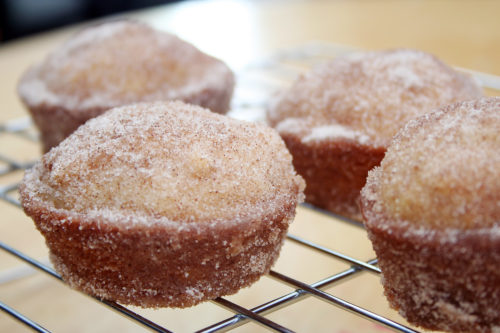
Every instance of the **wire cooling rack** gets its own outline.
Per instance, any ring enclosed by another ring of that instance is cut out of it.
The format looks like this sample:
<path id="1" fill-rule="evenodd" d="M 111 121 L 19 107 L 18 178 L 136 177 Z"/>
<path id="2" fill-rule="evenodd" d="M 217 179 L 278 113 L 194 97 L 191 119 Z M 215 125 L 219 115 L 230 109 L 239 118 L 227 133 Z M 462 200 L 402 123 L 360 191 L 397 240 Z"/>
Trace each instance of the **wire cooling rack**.
<path id="1" fill-rule="evenodd" d="M 364 247 L 370 247 L 361 223 L 343 218 L 305 204 L 299 207 L 299 214 L 306 214 L 306 228 L 291 229 L 281 255 L 286 263 L 281 264 L 282 258 L 264 279 L 276 281 L 280 286 L 265 289 L 265 295 L 259 288 L 260 282 L 240 293 L 260 296 L 256 305 L 252 305 L 240 297 L 221 297 L 209 302 L 209 306 L 217 306 L 227 311 L 202 320 L 207 304 L 178 312 L 163 315 L 162 310 L 154 314 L 137 308 L 128 308 L 110 301 L 95 299 L 97 306 L 114 310 L 135 322 L 131 331 L 138 331 L 142 328 L 160 332 L 181 331 L 172 328 L 178 321 L 201 322 L 199 328 L 187 330 L 199 332 L 224 332 L 250 326 L 250 332 L 263 328 L 277 332 L 311 331 L 314 323 L 323 322 L 322 331 L 341 333 L 367 331 L 367 327 L 374 332 L 389 330 L 400 332 L 418 332 L 395 313 L 386 316 L 389 310 L 384 310 L 382 316 L 377 309 L 368 309 L 363 306 L 363 294 L 353 302 L 335 294 L 337 285 L 347 285 L 347 293 L 361 289 L 366 283 L 365 275 L 373 276 L 371 283 L 379 288 L 374 294 L 381 299 L 377 302 L 387 307 L 378 282 L 380 273 L 376 259 L 358 260 L 351 250 L 358 247 L 358 243 L 343 251 L 337 251 L 334 243 L 325 246 L 323 241 L 316 241 L 314 235 L 325 233 L 322 226 L 326 225 L 338 234 L 347 229 L 362 236 L 355 242 L 365 242 Z M 254 121 L 262 121 L 266 104 L 273 92 L 287 85 L 299 74 L 315 64 L 353 50 L 345 47 L 319 43 L 313 43 L 279 53 L 247 67 L 239 73 L 231 116 Z M 6 147 L 2 141 L 13 140 L 27 148 L 22 150 L 24 154 L 7 149 L 0 149 L 0 201 L 8 209 L 21 210 L 16 194 L 23 170 L 30 167 L 38 156 L 37 134 L 28 117 L 0 125 L 0 147 Z M 0 236 L 0 248 L 15 259 L 15 263 L 0 271 L 0 290 L 10 290 L 9 285 L 28 289 L 27 295 L 33 295 L 31 284 L 24 282 L 34 275 L 46 275 L 61 280 L 46 258 L 46 253 L 39 253 L 30 248 L 25 250 L 16 246 L 17 239 L 4 237 Z M 295 250 L 306 252 L 311 259 L 319 256 L 326 262 L 323 276 L 311 283 L 308 278 L 297 278 L 286 267 L 297 264 L 302 272 L 308 270 L 307 263 L 294 263 L 287 252 L 294 246 Z M 44 323 L 44 317 L 37 314 L 42 310 L 26 310 L 27 314 L 4 302 L 0 291 L 0 309 L 16 320 L 16 327 L 21 328 L 27 326 L 38 332 L 51 332 L 51 328 Z M 274 315 L 312 298 L 318 302 L 322 301 L 328 306 L 308 311 L 309 303 L 301 308 L 298 314 L 279 316 Z M 497 77 L 480 73 L 472 73 L 485 88 L 500 92 L 500 81 Z M 337 319 L 346 313 L 357 315 L 349 318 L 347 327 L 340 325 Z M 120 325 L 112 326 L 122 318 L 113 318 L 113 322 L 102 330 L 122 329 Z M 365 320 L 372 326 L 353 326 L 353 322 Z M 67 289 L 68 294 L 81 294 L 69 289 L 62 281 L 57 287 Z M 78 322 L 81 312 L 68 314 L 74 316 L 75 327 L 80 327 Z M 56 302 L 57 298 L 41 301 L 49 308 Z M 184 319 L 184 312 L 193 312 L 193 318 Z M 23 223 L 31 223 L 27 217 L 22 216 Z M 331 261 L 338 261 L 341 265 L 333 265 L 329 268 Z M 283 320 L 294 318 L 291 325 Z M 323 221 L 320 226 L 314 225 L 319 219 Z M 171 319 L 156 320 L 164 316 Z M 316 227 L 316 233 L 308 232 Z M 2 222 L 9 223 L 2 217 Z"/>

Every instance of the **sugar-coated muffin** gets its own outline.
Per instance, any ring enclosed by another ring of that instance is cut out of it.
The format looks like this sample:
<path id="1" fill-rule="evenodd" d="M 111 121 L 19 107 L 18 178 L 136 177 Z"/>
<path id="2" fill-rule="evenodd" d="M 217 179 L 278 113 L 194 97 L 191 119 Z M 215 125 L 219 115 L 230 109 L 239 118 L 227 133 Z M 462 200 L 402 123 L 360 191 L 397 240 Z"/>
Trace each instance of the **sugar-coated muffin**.
<path id="1" fill-rule="evenodd" d="M 290 88 L 280 94 L 271 103 L 267 116 L 269 123 L 279 131 L 293 156 L 294 166 L 306 181 L 306 201 L 331 211 L 357 220 L 361 219 L 358 205 L 359 193 L 365 183 L 368 170 L 379 164 L 392 137 L 407 121 L 436 107 L 463 100 L 481 97 L 481 90 L 472 79 L 455 71 L 432 55 L 420 51 L 405 49 L 392 50 L 358 53 L 342 56 L 316 67 L 296 80 Z"/>
<path id="2" fill-rule="evenodd" d="M 79 32 L 50 54 L 43 62 L 32 67 L 23 75 L 18 86 L 18 93 L 30 112 L 40 131 L 44 152 L 56 145 L 83 123 L 111 108 L 132 103 L 171 100 L 179 100 L 202 106 L 218 113 L 227 113 L 234 86 L 234 76 L 231 70 L 221 61 L 203 53 L 192 45 L 168 33 L 155 30 L 142 23 L 126 20 L 120 20 L 92 26 Z"/>
<path id="3" fill-rule="evenodd" d="M 500 332 L 500 326 L 500 145 L 500 97 L 456 103 L 411 121 L 394 137 L 380 166 L 371 171 L 361 195 L 361 207 L 367 229 L 377 255 L 382 273 L 382 281 L 389 303 L 410 322 L 425 328 L 455 332 Z"/>
<path id="4" fill-rule="evenodd" d="M 145 307 L 187 307 L 222 295 L 231 294 L 254 282 L 267 272 L 278 256 L 288 227 L 294 217 L 296 206 L 303 196 L 304 181 L 295 173 L 290 155 L 278 134 L 268 126 L 235 120 L 209 111 L 200 107 L 179 102 L 157 102 L 118 107 L 85 123 L 59 145 L 51 150 L 25 174 L 20 190 L 22 206 L 46 239 L 53 265 L 70 286 L 102 298 Z"/>

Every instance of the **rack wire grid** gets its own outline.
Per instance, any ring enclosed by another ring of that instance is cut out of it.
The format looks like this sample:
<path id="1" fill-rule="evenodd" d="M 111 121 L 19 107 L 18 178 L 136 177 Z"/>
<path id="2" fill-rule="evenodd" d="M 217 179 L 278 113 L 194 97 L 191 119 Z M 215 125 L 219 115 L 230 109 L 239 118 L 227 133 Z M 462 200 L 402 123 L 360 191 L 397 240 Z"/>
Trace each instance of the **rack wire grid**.
<path id="1" fill-rule="evenodd" d="M 9 264 L 0 266 L 0 309 L 12 319 L 8 325 L 0 327 L 10 331 L 28 327 L 39 332 L 49 332 L 60 327 L 40 314 L 54 312 L 59 319 L 69 318 L 71 331 L 81 331 L 83 326 L 78 321 L 96 321 L 101 330 L 139 331 L 143 328 L 159 332 L 194 331 L 198 332 L 255 331 L 263 328 L 280 332 L 304 331 L 353 332 L 377 332 L 381 331 L 418 332 L 387 306 L 379 281 L 379 269 L 362 224 L 318 209 L 306 204 L 301 205 L 298 210 L 301 225 L 291 227 L 279 260 L 271 271 L 257 283 L 233 296 L 221 297 L 189 309 L 174 310 L 170 309 L 150 310 L 124 306 L 110 301 L 95 299 L 88 301 L 88 297 L 68 288 L 47 259 L 47 250 L 40 235 L 32 236 L 36 240 L 27 245 L 16 246 L 17 241 L 36 231 L 29 218 L 23 216 L 17 196 L 17 189 L 24 170 L 32 165 L 39 156 L 38 134 L 28 117 L 0 124 L 0 142 L 8 142 L 10 149 L 4 143 L 0 144 L 0 208 L 14 210 L 15 221 L 3 221 L 1 227 L 0 247 L 5 255 L 0 260 Z M 239 72 L 231 116 L 253 121 L 263 121 L 265 107 L 272 93 L 290 84 L 295 77 L 316 64 L 355 50 L 350 48 L 317 42 L 312 43 L 278 53 L 248 66 Z M 500 88 L 500 78 L 487 74 L 462 70 L 471 73 L 486 90 L 498 95 Z M 127 321 L 109 314 L 106 307 L 132 320 Z M 76 298 L 76 304 L 85 303 L 83 308 L 76 308 L 71 298 Z M 54 288 L 64 295 L 51 297 Z M 44 276 L 54 277 L 57 282 L 45 281 Z M 124 328 L 123 320 L 133 327 Z M 14 232 L 4 232 L 3 226 Z M 371 249 L 360 253 L 359 248 Z M 295 258 L 302 258 L 302 262 L 296 262 Z M 373 256 L 362 260 L 356 258 Z"/>

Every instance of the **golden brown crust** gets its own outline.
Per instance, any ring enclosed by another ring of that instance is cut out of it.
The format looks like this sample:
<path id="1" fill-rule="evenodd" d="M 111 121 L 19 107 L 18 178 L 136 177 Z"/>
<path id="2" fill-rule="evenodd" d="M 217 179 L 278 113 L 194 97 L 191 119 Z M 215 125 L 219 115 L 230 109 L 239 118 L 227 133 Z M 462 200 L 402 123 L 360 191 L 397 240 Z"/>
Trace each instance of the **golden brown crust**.
<path id="1" fill-rule="evenodd" d="M 500 144 L 499 130 L 500 126 L 500 98 L 486 98 L 477 100 L 453 104 L 409 122 L 396 136 L 382 163 L 382 169 L 392 171 L 380 173 L 380 200 L 384 210 L 397 219 L 410 221 L 417 225 L 428 226 L 436 229 L 451 228 L 469 229 L 495 226 L 500 220 L 500 179 L 497 174 L 500 167 L 500 156 L 497 151 Z M 439 209 L 429 209 L 429 207 L 439 207 Z"/>
<path id="2" fill-rule="evenodd" d="M 297 79 L 288 90 L 279 95 L 271 104 L 267 116 L 269 123 L 278 130 L 288 143 L 293 136 L 293 146 L 294 164 L 307 181 L 307 201 L 341 214 L 358 219 L 360 218 L 359 208 L 356 202 L 370 168 L 378 164 L 391 138 L 407 121 L 436 107 L 456 101 L 481 97 L 481 90 L 472 79 L 457 72 L 431 55 L 420 51 L 400 49 L 384 51 L 360 53 L 337 58 L 330 62 L 320 65 Z M 319 160 L 319 155 L 329 160 L 324 162 Z M 346 153 L 348 157 L 340 158 L 341 153 Z M 311 160 L 302 160 L 304 156 Z"/>
<path id="3" fill-rule="evenodd" d="M 19 190 L 23 207 L 46 239 L 55 268 L 70 285 L 98 297 L 146 307 L 187 307 L 219 296 L 233 293 L 255 281 L 269 270 L 277 257 L 298 202 L 302 200 L 303 180 L 295 174 L 288 151 L 278 134 L 266 126 L 238 121 L 210 112 L 199 107 L 178 102 L 139 104 L 114 109 L 89 121 L 48 153 L 26 173 Z"/>
<path id="4" fill-rule="evenodd" d="M 396 49 L 392 50 L 352 53 L 346 56 L 341 56 L 315 67 L 307 73 L 298 77 L 289 89 L 282 93 L 272 105 L 268 113 L 268 119 L 273 127 L 288 119 L 299 119 L 310 129 L 320 126 L 331 125 L 338 125 L 366 136 L 369 141 L 378 146 L 387 146 L 396 132 L 408 121 L 439 106 L 470 99 L 482 97 L 482 91 L 473 79 L 456 71 L 432 55 L 421 51 L 409 49 Z"/>
<path id="5" fill-rule="evenodd" d="M 114 21 L 93 26 L 83 30 L 58 48 L 41 63 L 30 68 L 22 77 L 18 86 L 18 92 L 23 102 L 27 106 L 42 134 L 45 152 L 87 120 L 113 107 L 140 102 L 150 102 L 162 100 L 179 100 L 202 106 L 218 113 L 224 113 L 228 111 L 234 86 L 234 76 L 230 69 L 221 61 L 203 53 L 190 44 L 168 33 L 157 31 L 143 24 L 132 21 Z"/>
<path id="6" fill-rule="evenodd" d="M 385 292 L 391 306 L 398 310 L 411 323 L 430 329 L 458 332 L 497 332 L 500 328 L 500 271 L 497 266 L 500 259 L 500 200 L 498 196 L 500 185 L 498 178 L 490 178 L 492 169 L 497 174 L 500 167 L 497 152 L 500 147 L 496 134 L 500 125 L 500 98 L 486 98 L 476 101 L 457 103 L 416 119 L 403 128 L 395 138 L 380 166 L 371 171 L 361 195 L 361 208 L 368 234 L 378 258 Z M 481 186 L 481 181 L 476 182 L 474 196 L 477 200 L 467 197 L 467 191 L 462 191 L 478 175 L 482 175 L 490 188 Z M 394 200 L 383 193 L 391 188 L 410 193 Z M 458 192 L 471 206 L 463 210 L 452 197 Z M 450 184 L 448 175 L 450 168 L 460 176 L 461 182 Z M 432 188 L 445 184 L 448 190 L 441 194 Z M 470 162 L 468 158 L 471 153 L 475 155 L 474 169 L 469 168 Z M 398 214 L 398 207 L 405 211 L 410 207 L 414 214 Z M 424 221 L 431 214 L 436 221 Z M 457 214 L 454 218 L 448 213 L 454 209 Z M 445 151 L 452 152 L 456 158 L 450 158 Z M 444 194 L 449 199 L 443 200 L 438 198 Z M 439 140 L 433 144 L 426 140 Z M 420 168 L 413 168 L 416 161 Z M 408 169 L 413 175 L 406 176 Z M 496 187 L 491 195 L 491 186 Z M 463 143 L 462 138 L 471 143 Z"/>

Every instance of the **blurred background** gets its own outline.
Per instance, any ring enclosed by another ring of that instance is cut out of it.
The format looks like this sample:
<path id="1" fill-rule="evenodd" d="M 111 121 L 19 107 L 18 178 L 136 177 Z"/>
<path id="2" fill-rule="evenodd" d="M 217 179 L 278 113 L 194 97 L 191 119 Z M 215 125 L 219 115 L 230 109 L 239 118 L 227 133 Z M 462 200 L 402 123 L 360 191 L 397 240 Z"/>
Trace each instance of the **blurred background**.
<path id="1" fill-rule="evenodd" d="M 128 11 L 174 2 L 176 0 L 68 0 L 0 0 L 0 43 L 31 34 L 56 28 L 65 25 Z"/>

